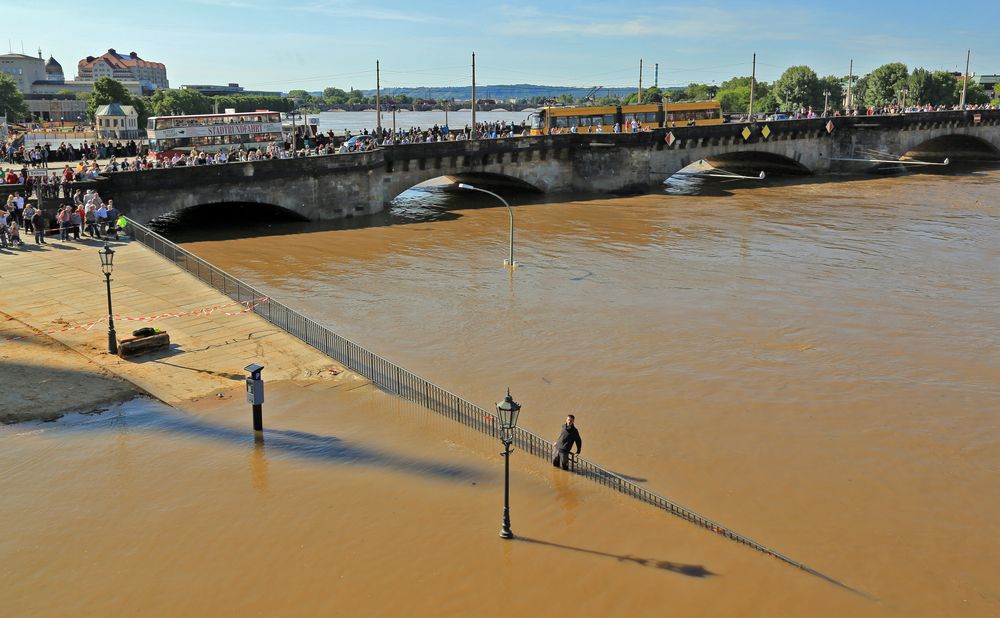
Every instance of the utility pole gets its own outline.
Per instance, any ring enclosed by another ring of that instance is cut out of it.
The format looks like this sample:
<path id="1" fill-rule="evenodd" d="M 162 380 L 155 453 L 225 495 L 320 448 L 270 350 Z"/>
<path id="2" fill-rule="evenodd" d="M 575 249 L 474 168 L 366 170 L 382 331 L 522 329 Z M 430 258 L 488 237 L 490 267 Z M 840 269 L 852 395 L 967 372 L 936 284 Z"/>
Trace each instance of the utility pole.
<path id="1" fill-rule="evenodd" d="M 967 57 L 962 90 L 960 103 L 960 107 L 964 111 L 965 106 L 967 91 L 967 86 L 969 78 L 969 66 L 971 54 L 971 50 L 967 50 Z"/>
<path id="2" fill-rule="evenodd" d="M 639 72 L 639 78 L 637 96 L 637 104 L 642 104 L 642 81 L 643 63 L 643 59 L 640 59 Z"/>
<path id="3" fill-rule="evenodd" d="M 754 53 L 752 63 L 752 71 L 750 87 L 750 97 L 748 113 L 748 121 L 753 122 L 753 105 L 755 90 L 755 73 L 756 57 L 756 53 Z"/>
<path id="4" fill-rule="evenodd" d="M 377 124 L 377 131 L 378 135 L 376 139 L 380 139 L 381 135 L 381 117 L 380 94 L 380 63 L 378 59 L 376 62 L 376 102 Z"/>
<path id="5" fill-rule="evenodd" d="M 848 83 L 847 89 L 846 102 L 846 106 L 849 113 L 853 108 L 853 96 L 852 92 L 853 80 L 853 59 L 851 59 L 850 64 Z"/>
<path id="6" fill-rule="evenodd" d="M 655 63 L 654 68 L 654 87 L 658 89 L 658 63 Z"/>
<path id="7" fill-rule="evenodd" d="M 477 139 L 478 133 L 476 126 L 476 81 L 475 58 L 475 52 L 472 55 L 472 107 L 471 105 L 472 113 L 472 132 L 471 139 Z"/>

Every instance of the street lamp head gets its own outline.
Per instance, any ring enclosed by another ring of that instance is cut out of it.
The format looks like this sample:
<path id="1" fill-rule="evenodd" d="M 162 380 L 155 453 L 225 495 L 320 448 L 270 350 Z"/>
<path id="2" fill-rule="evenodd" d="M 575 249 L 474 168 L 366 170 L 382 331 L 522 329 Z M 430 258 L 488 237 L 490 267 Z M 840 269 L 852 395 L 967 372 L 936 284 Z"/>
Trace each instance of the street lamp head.
<path id="1" fill-rule="evenodd" d="M 473 186 L 466 183 L 459 183 L 458 187 L 461 189 L 468 190 L 475 190 L 477 189 Z"/>
<path id="2" fill-rule="evenodd" d="M 521 406 L 516 402 L 512 398 L 508 387 L 504 400 L 496 404 L 497 411 L 500 422 L 501 429 L 510 432 L 516 427 L 519 413 Z"/>
<path id="3" fill-rule="evenodd" d="M 102 272 L 106 275 L 110 275 L 113 270 L 113 266 L 114 250 L 111 249 L 108 243 L 105 243 L 103 250 L 99 251 L 101 262 Z"/>

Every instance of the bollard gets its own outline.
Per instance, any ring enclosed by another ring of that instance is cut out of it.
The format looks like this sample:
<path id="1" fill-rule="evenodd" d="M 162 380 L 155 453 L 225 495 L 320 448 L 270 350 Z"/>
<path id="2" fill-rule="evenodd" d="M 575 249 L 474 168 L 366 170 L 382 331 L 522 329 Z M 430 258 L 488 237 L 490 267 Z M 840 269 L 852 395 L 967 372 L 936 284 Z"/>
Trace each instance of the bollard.
<path id="1" fill-rule="evenodd" d="M 264 399 L 264 391 L 263 382 L 260 374 L 264 367 L 257 364 L 252 364 L 245 367 L 246 371 L 250 372 L 250 376 L 246 380 L 246 390 L 247 402 L 252 405 L 253 423 L 253 428 L 255 432 L 263 432 L 262 419 L 262 406 Z"/>

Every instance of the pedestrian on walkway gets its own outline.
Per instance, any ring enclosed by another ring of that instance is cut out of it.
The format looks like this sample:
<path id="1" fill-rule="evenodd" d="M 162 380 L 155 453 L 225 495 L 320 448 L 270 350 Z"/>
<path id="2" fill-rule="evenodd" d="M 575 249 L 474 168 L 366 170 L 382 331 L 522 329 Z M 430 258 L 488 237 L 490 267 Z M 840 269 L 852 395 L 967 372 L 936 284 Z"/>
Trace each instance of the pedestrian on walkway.
<path id="1" fill-rule="evenodd" d="M 554 467 L 560 467 L 564 470 L 569 470 L 570 452 L 575 443 L 578 455 L 582 450 L 582 439 L 578 430 L 575 425 L 575 416 L 571 414 L 566 417 L 566 422 L 562 427 L 561 432 L 554 445 L 554 450 L 552 463 Z"/>
<path id="2" fill-rule="evenodd" d="M 30 222 L 34 232 L 34 240 L 35 244 L 46 244 L 45 239 L 46 223 L 43 211 L 40 209 L 33 209 Z"/>

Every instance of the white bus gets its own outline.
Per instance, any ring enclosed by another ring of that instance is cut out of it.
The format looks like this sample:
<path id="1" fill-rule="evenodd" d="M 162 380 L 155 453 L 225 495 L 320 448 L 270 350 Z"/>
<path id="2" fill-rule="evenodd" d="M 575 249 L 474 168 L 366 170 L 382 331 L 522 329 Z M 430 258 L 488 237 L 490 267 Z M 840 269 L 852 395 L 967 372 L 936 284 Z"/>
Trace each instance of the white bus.
<path id="1" fill-rule="evenodd" d="M 198 115 L 150 117 L 147 122 L 147 134 L 150 152 L 158 157 L 171 156 L 175 153 L 188 154 L 193 151 L 204 152 L 214 152 L 239 147 L 247 149 L 258 149 L 284 141 L 280 113 L 262 110 L 251 112 Z"/>

